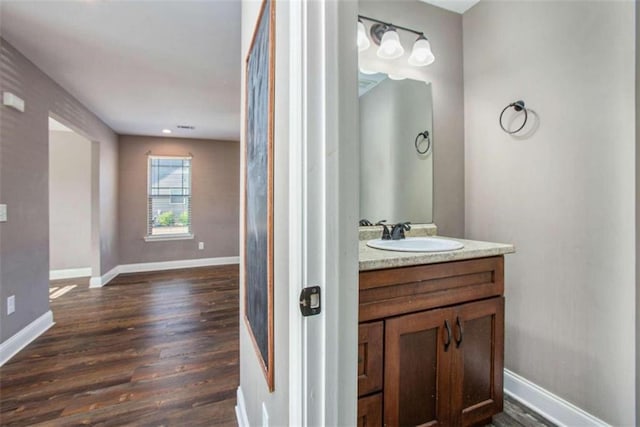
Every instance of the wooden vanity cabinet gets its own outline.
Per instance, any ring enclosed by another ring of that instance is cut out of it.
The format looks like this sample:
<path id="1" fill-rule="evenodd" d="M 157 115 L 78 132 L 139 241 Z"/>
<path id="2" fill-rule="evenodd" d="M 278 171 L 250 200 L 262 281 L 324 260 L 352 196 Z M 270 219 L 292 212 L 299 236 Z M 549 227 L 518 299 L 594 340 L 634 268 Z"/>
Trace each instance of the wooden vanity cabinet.
<path id="1" fill-rule="evenodd" d="M 502 411 L 504 328 L 503 258 L 494 257 L 420 266 L 360 272 L 360 358 L 365 365 L 359 369 L 359 388 L 358 425 L 375 426 L 458 426 L 481 425 L 490 421 L 493 415 Z M 380 370 L 384 379 L 381 384 L 372 379 Z M 383 345 L 376 344 L 381 333 L 384 337 Z"/>

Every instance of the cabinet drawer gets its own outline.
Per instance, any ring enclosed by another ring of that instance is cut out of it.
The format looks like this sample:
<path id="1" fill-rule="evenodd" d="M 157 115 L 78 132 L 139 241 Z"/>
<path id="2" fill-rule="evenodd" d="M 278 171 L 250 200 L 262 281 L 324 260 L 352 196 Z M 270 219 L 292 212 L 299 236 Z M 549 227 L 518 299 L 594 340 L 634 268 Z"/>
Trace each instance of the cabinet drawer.
<path id="1" fill-rule="evenodd" d="M 382 392 L 377 394 L 358 399 L 358 408 L 357 427 L 382 427 Z"/>
<path id="2" fill-rule="evenodd" d="M 382 390 L 383 380 L 383 321 L 359 324 L 358 359 L 358 395 L 361 396 Z"/>
<path id="3" fill-rule="evenodd" d="M 427 265 L 361 272 L 359 276 L 359 322 L 367 321 L 477 300 L 502 295 L 504 290 L 503 256 Z"/>

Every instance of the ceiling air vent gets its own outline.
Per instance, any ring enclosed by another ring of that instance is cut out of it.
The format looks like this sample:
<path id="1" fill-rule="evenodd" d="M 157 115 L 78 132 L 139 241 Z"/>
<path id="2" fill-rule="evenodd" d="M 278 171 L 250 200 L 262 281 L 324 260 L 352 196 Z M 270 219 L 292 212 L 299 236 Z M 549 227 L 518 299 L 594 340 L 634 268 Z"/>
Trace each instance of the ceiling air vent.
<path id="1" fill-rule="evenodd" d="M 178 129 L 193 130 L 196 128 L 194 126 L 188 125 L 178 125 L 176 126 Z"/>

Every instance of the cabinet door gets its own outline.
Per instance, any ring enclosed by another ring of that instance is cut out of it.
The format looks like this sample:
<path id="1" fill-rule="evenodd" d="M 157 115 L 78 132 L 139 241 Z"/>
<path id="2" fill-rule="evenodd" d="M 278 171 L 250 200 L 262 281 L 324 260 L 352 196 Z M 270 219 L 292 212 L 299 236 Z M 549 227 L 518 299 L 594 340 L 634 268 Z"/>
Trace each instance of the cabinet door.
<path id="1" fill-rule="evenodd" d="M 357 427 L 382 427 L 382 393 L 376 394 L 358 399 L 358 412 Z"/>
<path id="2" fill-rule="evenodd" d="M 454 349 L 451 320 L 453 312 L 451 309 L 437 309 L 385 320 L 384 405 L 384 421 L 386 426 L 450 426 L 450 373 L 451 353 Z"/>
<path id="3" fill-rule="evenodd" d="M 383 321 L 369 323 L 363 323 L 359 325 L 358 360 L 358 396 L 363 396 L 378 391 L 382 390 L 383 382 Z"/>
<path id="4" fill-rule="evenodd" d="M 493 415 L 502 411 L 503 405 L 504 298 L 498 297 L 487 300 L 462 305 L 457 308 L 453 318 L 453 328 L 454 346 L 452 374 L 452 409 L 453 425 L 471 425 L 487 420 Z"/>

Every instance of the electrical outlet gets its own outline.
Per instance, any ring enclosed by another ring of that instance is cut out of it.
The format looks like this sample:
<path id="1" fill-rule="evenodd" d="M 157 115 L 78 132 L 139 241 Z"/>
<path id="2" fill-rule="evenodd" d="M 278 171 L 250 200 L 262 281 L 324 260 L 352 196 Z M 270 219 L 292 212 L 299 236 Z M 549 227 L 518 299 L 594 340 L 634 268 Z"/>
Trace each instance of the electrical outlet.
<path id="1" fill-rule="evenodd" d="M 7 314 L 9 315 L 15 312 L 15 295 L 12 295 L 7 298 Z"/>
<path id="2" fill-rule="evenodd" d="M 198 245 L 198 249 L 200 250 L 204 250 L 204 242 L 199 242 Z"/>
<path id="3" fill-rule="evenodd" d="M 268 413 L 265 402 L 262 402 L 262 427 L 269 427 L 269 418 Z"/>
<path id="4" fill-rule="evenodd" d="M 0 204 L 0 222 L 7 222 L 7 205 L 5 204 Z"/>

